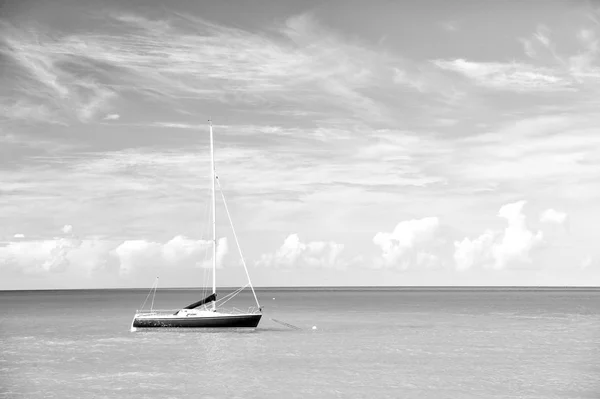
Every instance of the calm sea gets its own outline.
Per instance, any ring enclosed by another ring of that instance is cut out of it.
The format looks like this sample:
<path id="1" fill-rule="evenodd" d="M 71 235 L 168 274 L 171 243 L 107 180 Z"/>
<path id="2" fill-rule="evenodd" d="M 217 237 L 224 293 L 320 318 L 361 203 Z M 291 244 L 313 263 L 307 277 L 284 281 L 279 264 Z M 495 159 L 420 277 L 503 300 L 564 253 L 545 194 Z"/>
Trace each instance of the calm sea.
<path id="1" fill-rule="evenodd" d="M 434 398 L 600 398 L 600 290 L 421 290 L 262 290 L 258 293 L 264 307 L 264 316 L 256 331 L 159 330 L 130 332 L 133 313 L 146 298 L 147 291 L 117 290 L 0 292 L 0 397 L 11 398 Z M 200 293 L 190 290 L 158 290 L 154 308 L 179 308 L 200 298 Z M 271 317 L 302 328 L 294 331 L 274 322 Z M 252 305 L 250 294 L 243 293 L 238 304 Z"/>

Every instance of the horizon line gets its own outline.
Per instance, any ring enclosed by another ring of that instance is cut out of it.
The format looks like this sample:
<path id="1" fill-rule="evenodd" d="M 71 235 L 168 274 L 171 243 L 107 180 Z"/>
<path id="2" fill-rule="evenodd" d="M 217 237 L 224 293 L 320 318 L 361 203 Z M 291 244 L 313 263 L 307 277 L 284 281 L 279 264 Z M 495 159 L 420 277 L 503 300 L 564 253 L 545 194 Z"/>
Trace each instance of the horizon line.
<path id="1" fill-rule="evenodd" d="M 541 290 L 599 290 L 600 286 L 508 286 L 474 286 L 444 286 L 440 285 L 410 286 L 357 286 L 268 286 L 254 287 L 254 290 L 259 291 L 286 290 L 290 291 L 297 290 L 317 291 L 332 290 L 342 291 L 347 290 L 401 290 L 405 291 L 414 290 L 427 290 L 431 291 L 454 290 L 494 290 L 498 291 L 507 290 L 526 290 L 530 291 Z M 42 291 L 101 291 L 116 290 L 120 291 L 147 290 L 151 287 L 99 287 L 97 288 L 44 288 L 22 289 L 2 289 L 0 292 L 19 292 Z M 156 290 L 199 290 L 207 287 L 161 287 Z M 233 286 L 222 286 L 217 288 L 223 290 L 240 288 Z"/>

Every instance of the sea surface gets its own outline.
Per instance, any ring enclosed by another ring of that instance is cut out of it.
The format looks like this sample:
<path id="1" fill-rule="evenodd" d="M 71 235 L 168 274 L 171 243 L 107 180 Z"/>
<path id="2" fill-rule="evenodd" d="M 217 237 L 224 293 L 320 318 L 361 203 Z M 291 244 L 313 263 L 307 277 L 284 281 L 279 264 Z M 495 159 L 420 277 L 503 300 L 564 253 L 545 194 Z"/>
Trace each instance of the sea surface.
<path id="1" fill-rule="evenodd" d="M 263 289 L 258 292 L 264 315 L 257 330 L 129 330 L 134 313 L 148 295 L 145 290 L 107 290 L 0 292 L 0 398 L 446 398 L 600 398 L 600 290 L 364 289 Z M 158 290 L 153 308 L 178 309 L 202 297 L 197 290 Z M 253 305 L 251 294 L 245 292 L 236 298 L 238 307 Z M 272 318 L 302 328 L 298 331 L 277 323 Z"/>

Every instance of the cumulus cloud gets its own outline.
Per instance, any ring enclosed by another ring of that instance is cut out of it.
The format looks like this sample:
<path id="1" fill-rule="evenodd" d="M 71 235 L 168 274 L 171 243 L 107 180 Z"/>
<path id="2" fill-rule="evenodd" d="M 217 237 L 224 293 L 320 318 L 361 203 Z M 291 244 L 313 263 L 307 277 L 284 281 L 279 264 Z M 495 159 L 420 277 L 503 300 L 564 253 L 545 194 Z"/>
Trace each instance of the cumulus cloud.
<path id="1" fill-rule="evenodd" d="M 212 246 L 211 241 L 203 240 L 194 240 L 180 235 L 163 244 L 144 240 L 129 240 L 122 243 L 112 251 L 112 255 L 117 258 L 119 266 L 119 270 L 121 274 L 127 274 L 136 269 L 161 266 L 174 267 L 208 267 L 212 263 L 206 260 L 206 251 Z M 222 238 L 218 240 L 217 251 L 217 267 L 223 267 L 223 259 L 227 252 L 227 238 Z"/>
<path id="2" fill-rule="evenodd" d="M 457 270 L 466 270 L 474 266 L 478 262 L 482 261 L 487 262 L 491 257 L 491 253 L 490 249 L 493 243 L 495 236 L 494 232 L 488 230 L 477 238 L 472 240 L 466 237 L 461 241 L 455 242 L 455 249 L 454 258 Z"/>
<path id="3" fill-rule="evenodd" d="M 541 243 L 543 239 L 543 235 L 541 231 L 534 233 L 527 228 L 525 221 L 525 217 L 521 210 L 527 201 L 520 201 L 502 206 L 497 215 L 507 220 L 508 225 L 505 229 L 501 240 L 492 247 L 492 251 L 495 261 L 496 267 L 502 268 L 511 262 L 530 262 L 529 254 L 532 248 Z"/>
<path id="4" fill-rule="evenodd" d="M 337 268 L 343 268 L 347 266 L 347 262 L 341 259 L 340 255 L 344 248 L 344 245 L 333 242 L 315 241 L 305 243 L 301 242 L 298 234 L 291 234 L 285 240 L 282 246 L 274 253 L 262 255 L 256 265 L 279 268 L 310 267 Z"/>
<path id="5" fill-rule="evenodd" d="M 120 117 L 120 115 L 118 114 L 108 114 L 102 119 L 107 120 L 118 120 Z"/>
<path id="6" fill-rule="evenodd" d="M 544 223 L 553 223 L 561 225 L 564 224 L 567 219 L 567 214 L 563 212 L 557 211 L 553 209 L 547 209 L 542 213 L 540 217 L 540 221 Z"/>
<path id="7" fill-rule="evenodd" d="M 127 274 L 137 267 L 143 267 L 149 264 L 154 264 L 164 258 L 161 244 L 144 240 L 126 240 L 111 252 L 119 260 L 119 270 L 121 274 Z M 169 257 L 169 251 L 165 254 Z"/>
<path id="8" fill-rule="evenodd" d="M 57 238 L 59 239 L 45 240 L 25 241 L 11 242 L 0 248 L 0 266 L 20 270 L 28 274 L 40 272 L 60 272 L 65 270 L 70 264 L 70 253 L 81 247 L 81 242 L 78 240 L 63 238 Z"/>
<path id="9" fill-rule="evenodd" d="M 522 211 L 526 201 L 519 201 L 505 205 L 500 208 L 497 216 L 506 220 L 508 226 L 501 232 L 487 231 L 474 240 L 467 238 L 454 243 L 455 249 L 454 258 L 458 270 L 465 270 L 477 265 L 481 265 L 497 269 L 501 269 L 514 264 L 531 263 L 530 255 L 531 251 L 542 243 L 543 235 L 541 231 L 534 232 L 528 229 L 525 220 L 525 216 Z"/>
<path id="10" fill-rule="evenodd" d="M 587 269 L 593 264 L 593 260 L 592 256 L 587 256 L 581 261 L 580 268 L 583 269 Z"/>
<path id="11" fill-rule="evenodd" d="M 195 240 L 179 235 L 164 243 L 144 240 L 128 240 L 120 243 L 101 239 L 80 239 L 72 236 L 41 240 L 16 240 L 0 246 L 0 267 L 22 272 L 27 274 L 51 272 L 63 272 L 69 269 L 88 272 L 114 267 L 120 274 L 125 275 L 142 268 L 161 267 L 210 267 L 212 263 L 209 250 L 213 242 L 204 240 Z M 227 238 L 220 238 L 217 247 L 217 267 L 222 267 L 228 251 Z M 62 230 L 66 234 L 70 234 L 73 229 L 71 225 L 65 225 Z"/>
<path id="12" fill-rule="evenodd" d="M 47 239 L 25 239 L 25 235 L 16 233 L 13 237 L 17 239 L 0 246 L 0 269 L 6 269 L 27 274 L 56 273 L 71 271 L 84 274 L 103 269 L 113 262 L 110 256 L 111 250 L 117 243 L 96 238 L 80 238 L 74 235 L 72 225 L 65 225 L 60 230 L 66 235 Z"/>
<path id="13" fill-rule="evenodd" d="M 6 267 L 24 272 L 28 274 L 43 272 L 63 272 L 71 265 L 74 259 L 84 260 L 83 266 L 93 268 L 98 260 L 94 251 L 87 251 L 95 246 L 88 240 L 81 240 L 74 237 L 57 237 L 52 239 L 34 240 L 24 240 L 25 236 L 22 234 L 15 234 L 14 237 L 20 240 L 10 242 L 0 248 L 0 267 Z M 73 229 L 72 225 L 66 225 L 60 230 L 65 234 L 71 234 Z"/>
<path id="14" fill-rule="evenodd" d="M 375 260 L 375 267 L 408 269 L 411 266 L 424 266 L 426 267 L 435 265 L 438 261 L 437 256 L 428 251 L 436 242 L 436 238 L 439 228 L 439 221 L 437 217 L 425 217 L 427 218 L 399 222 L 391 233 L 385 232 L 380 232 L 375 235 L 372 242 L 379 247 L 382 252 L 380 257 Z"/>

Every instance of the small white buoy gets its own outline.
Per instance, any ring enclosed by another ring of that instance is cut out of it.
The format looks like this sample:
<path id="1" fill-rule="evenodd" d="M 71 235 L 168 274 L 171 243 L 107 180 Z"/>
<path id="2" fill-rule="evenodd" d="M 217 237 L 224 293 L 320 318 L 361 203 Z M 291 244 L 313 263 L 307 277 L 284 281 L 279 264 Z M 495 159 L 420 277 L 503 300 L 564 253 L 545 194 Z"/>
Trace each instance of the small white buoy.
<path id="1" fill-rule="evenodd" d="M 318 327 L 314 326 L 313 325 L 312 330 L 317 330 L 317 328 Z"/>

